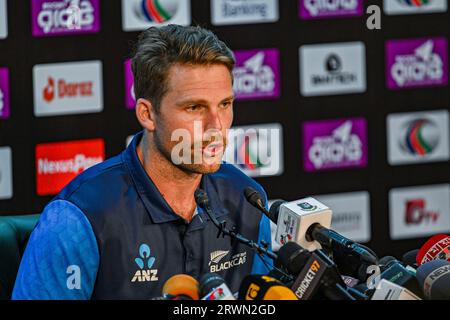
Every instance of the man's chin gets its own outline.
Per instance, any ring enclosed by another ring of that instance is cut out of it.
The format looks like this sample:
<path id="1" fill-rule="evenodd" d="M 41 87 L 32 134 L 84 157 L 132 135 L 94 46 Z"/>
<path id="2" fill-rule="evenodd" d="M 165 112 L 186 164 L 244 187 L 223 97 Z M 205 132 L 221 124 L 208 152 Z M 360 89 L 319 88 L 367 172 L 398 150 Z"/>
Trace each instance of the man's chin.
<path id="1" fill-rule="evenodd" d="M 183 171 L 191 173 L 204 174 L 208 174 L 213 173 L 219 170 L 221 165 L 221 163 L 214 163 L 210 164 L 183 164 L 178 166 L 183 170 Z"/>

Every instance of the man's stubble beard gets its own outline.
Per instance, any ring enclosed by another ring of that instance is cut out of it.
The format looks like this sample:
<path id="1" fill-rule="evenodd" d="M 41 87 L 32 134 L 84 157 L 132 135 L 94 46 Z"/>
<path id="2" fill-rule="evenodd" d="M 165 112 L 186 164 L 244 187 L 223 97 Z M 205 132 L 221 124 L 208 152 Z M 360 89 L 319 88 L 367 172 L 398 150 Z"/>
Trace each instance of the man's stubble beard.
<path id="1" fill-rule="evenodd" d="M 187 163 L 181 162 L 183 163 L 177 164 L 173 163 L 172 158 L 172 150 L 168 150 L 165 146 L 163 142 L 164 139 L 161 138 L 156 129 L 153 134 L 155 146 L 157 150 L 171 165 L 188 174 L 208 174 L 213 173 L 219 170 L 221 165 L 221 160 L 219 163 L 209 164 L 198 164 L 194 163 L 194 152 L 192 146 L 191 147 L 192 155 L 191 159 L 191 163 Z M 227 145 L 227 141 L 224 137 L 224 145 L 223 152 L 224 154 Z M 202 162 L 203 160 L 203 153 L 202 155 Z M 170 149 L 174 147 L 172 146 Z"/>

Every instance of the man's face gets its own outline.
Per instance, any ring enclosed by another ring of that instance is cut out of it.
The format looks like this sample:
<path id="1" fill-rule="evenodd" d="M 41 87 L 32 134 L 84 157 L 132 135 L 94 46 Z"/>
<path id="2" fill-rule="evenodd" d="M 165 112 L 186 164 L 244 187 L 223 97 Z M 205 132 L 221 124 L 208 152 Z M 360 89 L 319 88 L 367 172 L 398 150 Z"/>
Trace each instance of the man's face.
<path id="1" fill-rule="evenodd" d="M 168 90 L 162 99 L 158 112 L 155 116 L 155 122 L 154 141 L 159 151 L 176 166 L 187 172 L 204 174 L 218 171 L 226 145 L 226 134 L 232 123 L 233 117 L 233 92 L 231 75 L 229 71 L 224 65 L 216 64 L 207 66 L 195 65 L 186 65 L 176 64 L 169 69 L 168 80 Z"/>

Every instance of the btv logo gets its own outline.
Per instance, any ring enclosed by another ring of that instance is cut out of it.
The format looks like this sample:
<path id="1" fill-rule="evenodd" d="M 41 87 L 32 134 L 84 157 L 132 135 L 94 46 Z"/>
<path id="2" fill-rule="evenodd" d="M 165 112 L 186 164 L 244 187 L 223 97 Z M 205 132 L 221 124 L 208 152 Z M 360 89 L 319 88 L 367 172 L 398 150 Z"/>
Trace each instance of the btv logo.
<path id="1" fill-rule="evenodd" d="M 43 90 L 43 98 L 46 102 L 51 103 L 54 99 L 56 90 L 59 99 L 67 98 L 88 97 L 93 97 L 93 82 L 89 81 L 77 83 L 76 82 L 68 83 L 62 79 L 58 80 L 58 87 L 55 86 L 55 81 L 52 77 L 48 77 L 47 84 Z"/>
<path id="2" fill-rule="evenodd" d="M 156 258 L 151 256 L 151 252 L 150 247 L 146 244 L 142 244 L 139 248 L 139 257 L 135 258 L 135 262 L 141 270 L 137 270 L 131 281 L 132 282 L 152 282 L 160 280 L 157 276 L 158 270 L 152 268 L 155 262 Z"/>
<path id="3" fill-rule="evenodd" d="M 430 211 L 426 211 L 426 203 L 425 199 L 414 199 L 406 201 L 406 215 L 405 220 L 408 225 L 412 224 L 431 223 L 435 223 L 438 219 L 440 215 L 438 212 Z"/>

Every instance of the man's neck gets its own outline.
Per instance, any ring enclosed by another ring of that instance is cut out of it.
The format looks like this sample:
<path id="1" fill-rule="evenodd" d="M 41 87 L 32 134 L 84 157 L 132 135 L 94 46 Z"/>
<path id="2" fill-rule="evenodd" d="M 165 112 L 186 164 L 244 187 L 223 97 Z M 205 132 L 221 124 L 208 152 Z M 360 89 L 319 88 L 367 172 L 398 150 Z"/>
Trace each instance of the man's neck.
<path id="1" fill-rule="evenodd" d="M 187 221 L 191 221 L 194 212 L 196 207 L 194 193 L 200 184 L 202 176 L 201 174 L 188 173 L 175 166 L 157 150 L 148 146 L 143 140 L 137 147 L 136 152 L 145 170 L 163 197 L 175 213 Z"/>

